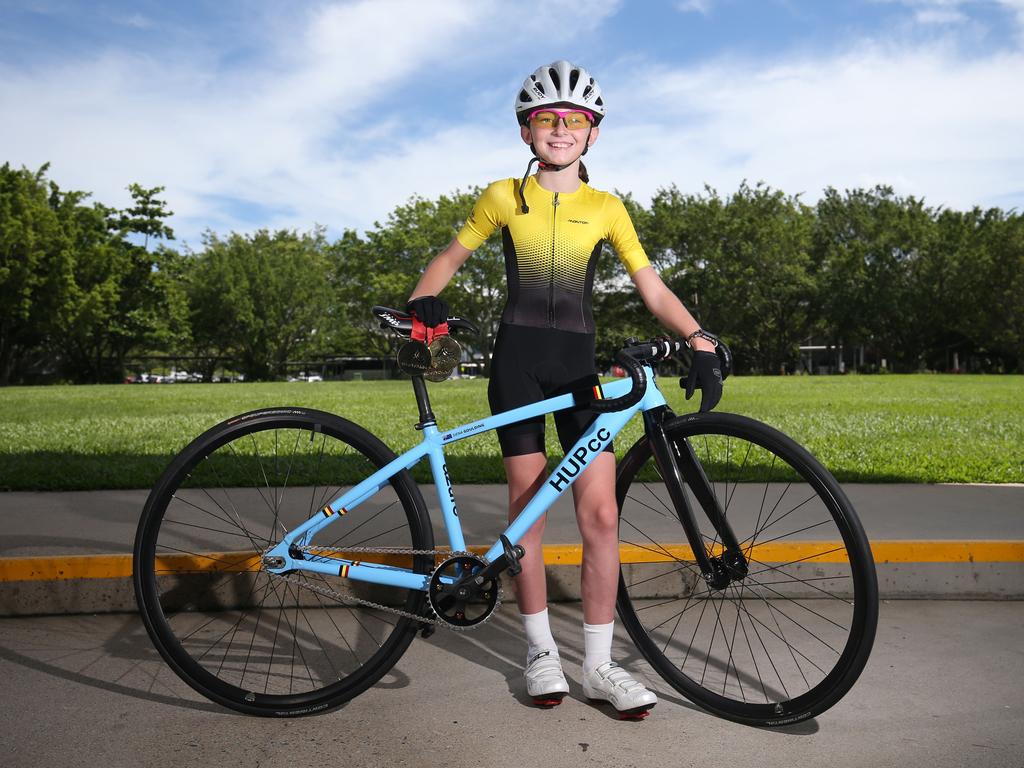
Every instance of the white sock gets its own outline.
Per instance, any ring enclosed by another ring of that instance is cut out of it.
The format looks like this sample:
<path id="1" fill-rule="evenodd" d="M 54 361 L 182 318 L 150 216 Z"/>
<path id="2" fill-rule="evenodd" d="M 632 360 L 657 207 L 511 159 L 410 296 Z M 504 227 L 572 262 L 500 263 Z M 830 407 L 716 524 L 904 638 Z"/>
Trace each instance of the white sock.
<path id="1" fill-rule="evenodd" d="M 614 626 L 614 621 L 604 624 L 589 624 L 584 622 L 584 632 L 585 654 L 583 666 L 584 673 L 591 672 L 603 664 L 611 661 L 611 648 Z"/>
<path id="2" fill-rule="evenodd" d="M 557 656 L 557 648 L 550 629 L 548 608 L 533 614 L 521 614 L 528 644 L 527 655 L 527 664 L 539 653 L 546 650 L 553 651 Z"/>

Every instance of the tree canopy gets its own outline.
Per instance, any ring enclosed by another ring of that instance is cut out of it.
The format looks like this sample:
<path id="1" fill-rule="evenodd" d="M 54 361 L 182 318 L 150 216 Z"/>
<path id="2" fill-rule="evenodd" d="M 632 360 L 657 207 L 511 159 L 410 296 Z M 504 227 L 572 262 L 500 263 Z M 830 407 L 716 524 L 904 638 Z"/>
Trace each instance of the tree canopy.
<path id="1" fill-rule="evenodd" d="M 321 226 L 305 232 L 260 230 L 250 234 L 207 232 L 199 252 L 175 250 L 162 187 L 128 186 L 133 203 L 121 211 L 90 200 L 88 192 L 64 191 L 47 178 L 48 165 L 34 171 L 0 166 L 0 384 L 58 379 L 85 382 L 121 380 L 130 357 L 161 354 L 191 358 L 207 379 L 226 364 L 251 379 L 281 378 L 289 361 L 319 356 L 392 355 L 393 339 L 378 330 L 369 312 L 374 303 L 402 308 L 427 263 L 450 242 L 470 213 L 478 188 L 429 200 L 414 196 L 362 234 L 348 229 L 332 243 Z M 895 370 L 950 369 L 955 359 L 975 370 L 1018 371 L 1024 367 L 1024 216 L 996 208 L 959 211 L 933 207 L 885 186 L 839 191 L 829 187 L 814 206 L 765 185 L 744 183 L 728 197 L 711 188 L 690 195 L 669 184 L 646 205 L 622 194 L 653 265 L 701 323 L 731 343 L 741 372 L 775 373 L 800 367 L 799 347 L 809 341 L 843 348 L 852 366 L 876 370 L 884 359 Z M 505 301 L 505 270 L 499 233 L 475 251 L 442 294 L 454 311 L 482 326 L 482 338 L 468 342 L 471 353 L 486 362 Z M 600 360 L 607 365 L 623 338 L 661 333 L 608 246 L 597 269 L 594 303 Z"/>

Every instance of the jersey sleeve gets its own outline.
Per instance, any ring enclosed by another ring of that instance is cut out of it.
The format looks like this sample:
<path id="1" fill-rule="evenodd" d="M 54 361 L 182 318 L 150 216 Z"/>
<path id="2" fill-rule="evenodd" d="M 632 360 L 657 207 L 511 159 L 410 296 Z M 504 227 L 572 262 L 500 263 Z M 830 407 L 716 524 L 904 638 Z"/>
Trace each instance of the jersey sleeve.
<path id="1" fill-rule="evenodd" d="M 492 183 L 485 189 L 476 202 L 472 212 L 457 236 L 459 243 L 469 250 L 476 250 L 494 231 L 507 223 L 509 214 L 508 210 L 510 202 L 508 192 L 508 180 Z"/>
<path id="2" fill-rule="evenodd" d="M 621 200 L 613 195 L 609 195 L 607 204 L 608 218 L 608 226 L 607 239 L 611 244 L 622 262 L 631 276 L 640 269 L 650 265 L 648 258 L 639 240 L 628 212 Z"/>

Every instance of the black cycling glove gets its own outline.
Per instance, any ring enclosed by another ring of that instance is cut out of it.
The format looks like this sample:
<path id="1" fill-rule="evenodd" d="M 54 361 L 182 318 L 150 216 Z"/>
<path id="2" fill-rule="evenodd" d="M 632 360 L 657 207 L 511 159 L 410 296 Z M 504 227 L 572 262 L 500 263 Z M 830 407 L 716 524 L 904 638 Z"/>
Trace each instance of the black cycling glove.
<path id="1" fill-rule="evenodd" d="M 687 401 L 693 396 L 695 389 L 700 388 L 702 397 L 701 401 L 700 412 L 707 412 L 711 410 L 717 405 L 721 398 L 723 390 L 723 381 L 719 357 L 716 352 L 700 351 L 695 351 L 693 357 L 685 385 Z"/>
<path id="2" fill-rule="evenodd" d="M 413 299 L 407 305 L 407 311 L 413 314 L 428 327 L 435 327 L 447 321 L 449 308 L 444 301 L 435 296 L 429 295 Z"/>

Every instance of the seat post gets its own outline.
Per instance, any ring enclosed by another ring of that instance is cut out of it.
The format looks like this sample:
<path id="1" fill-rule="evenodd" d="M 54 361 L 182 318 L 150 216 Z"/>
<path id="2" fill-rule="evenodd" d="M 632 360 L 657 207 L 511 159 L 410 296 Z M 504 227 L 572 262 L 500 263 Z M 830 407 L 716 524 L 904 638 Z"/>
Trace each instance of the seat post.
<path id="1" fill-rule="evenodd" d="M 415 374 L 411 376 L 414 391 L 419 412 L 419 423 L 415 426 L 418 430 L 429 424 L 436 424 L 436 420 L 431 408 L 427 388 L 422 374 Z"/>

